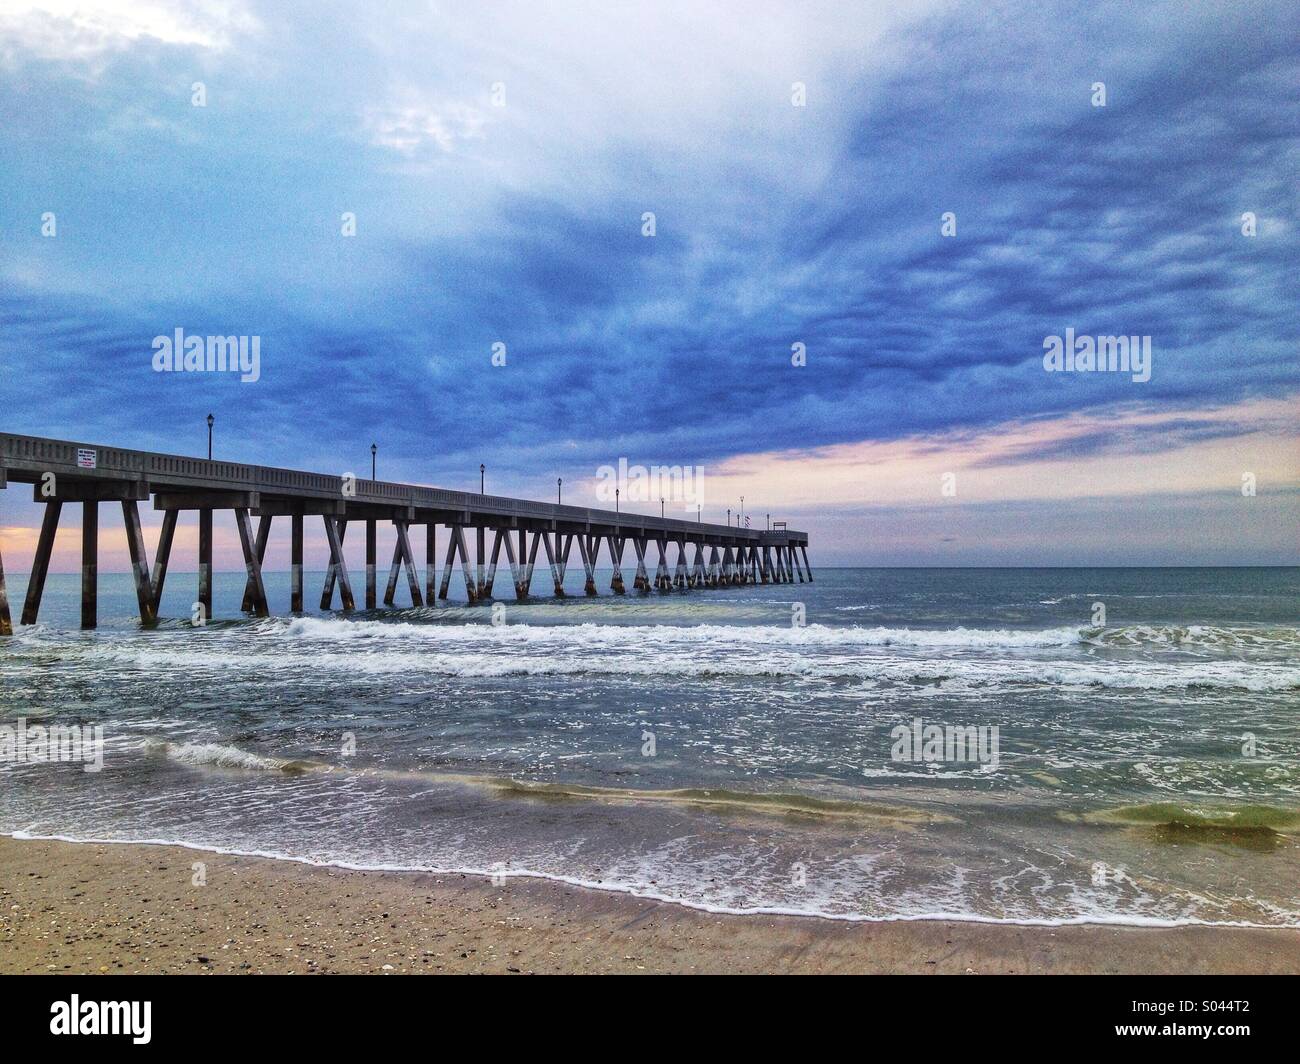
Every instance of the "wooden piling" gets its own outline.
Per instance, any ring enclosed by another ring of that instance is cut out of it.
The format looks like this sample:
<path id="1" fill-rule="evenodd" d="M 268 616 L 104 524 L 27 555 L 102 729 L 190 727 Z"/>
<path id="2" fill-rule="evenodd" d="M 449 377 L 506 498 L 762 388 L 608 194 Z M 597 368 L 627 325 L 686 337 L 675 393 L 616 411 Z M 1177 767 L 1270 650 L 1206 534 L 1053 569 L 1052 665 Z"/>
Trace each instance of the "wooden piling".
<path id="1" fill-rule="evenodd" d="M 212 547 L 213 511 L 209 508 L 201 508 L 199 512 L 199 577 L 198 600 L 202 607 L 205 622 L 212 618 Z"/>
<path id="2" fill-rule="evenodd" d="M 430 521 L 426 524 L 425 593 L 425 603 L 431 606 L 435 604 L 437 595 L 436 527 L 435 522 Z"/>
<path id="3" fill-rule="evenodd" d="M 303 530 L 304 522 L 302 513 L 291 514 L 291 612 L 298 613 L 303 612 Z"/>
<path id="4" fill-rule="evenodd" d="M 97 557 L 98 535 L 98 501 L 86 500 L 83 504 L 82 538 L 81 599 L 81 629 L 94 629 L 97 625 Z"/>
<path id="5" fill-rule="evenodd" d="M 377 524 L 375 518 L 367 518 L 365 523 L 366 537 L 365 609 L 374 610 L 377 606 Z M 392 604 L 398 574 L 399 552 L 395 549 L 390 577 L 384 601 L 387 606 Z"/>
<path id="6" fill-rule="evenodd" d="M 485 573 L 485 562 L 486 548 L 485 541 L 486 527 L 480 524 L 475 527 L 477 556 L 477 582 L 476 587 L 477 591 L 475 599 L 481 599 L 486 596 Z"/>

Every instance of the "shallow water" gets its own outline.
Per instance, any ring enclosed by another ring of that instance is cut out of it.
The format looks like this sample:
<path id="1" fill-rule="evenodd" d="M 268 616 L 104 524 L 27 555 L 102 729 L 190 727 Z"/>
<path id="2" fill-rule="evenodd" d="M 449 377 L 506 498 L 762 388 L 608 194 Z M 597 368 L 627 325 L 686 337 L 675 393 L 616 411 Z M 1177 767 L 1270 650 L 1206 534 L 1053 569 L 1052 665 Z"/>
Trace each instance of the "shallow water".
<path id="1" fill-rule="evenodd" d="M 357 866 L 543 875 L 720 909 L 784 911 L 863 919 L 938 917 L 1036 922 L 1234 922 L 1300 926 L 1300 569 L 818 570 L 816 583 L 583 599 L 578 578 L 568 600 L 507 603 L 497 626 L 489 608 L 452 603 L 430 608 L 188 623 L 193 576 L 173 572 L 159 628 L 146 632 L 131 620 L 134 599 L 126 576 L 101 576 L 99 630 L 76 632 L 77 579 L 51 576 L 40 625 L 0 642 L 0 719 L 103 725 L 105 769 L 89 774 L 74 764 L 0 764 L 0 831 L 79 838 L 151 840 Z M 926 753 L 893 730 L 930 725 L 984 730 L 964 760 L 899 760 L 899 753 Z M 218 574 L 217 614 L 237 604 L 243 575 Z M 288 603 L 288 575 L 268 576 L 272 604 Z M 10 599 L 21 602 L 22 578 L 10 576 Z M 1094 625 L 1094 603 L 1105 603 L 1106 624 Z"/>

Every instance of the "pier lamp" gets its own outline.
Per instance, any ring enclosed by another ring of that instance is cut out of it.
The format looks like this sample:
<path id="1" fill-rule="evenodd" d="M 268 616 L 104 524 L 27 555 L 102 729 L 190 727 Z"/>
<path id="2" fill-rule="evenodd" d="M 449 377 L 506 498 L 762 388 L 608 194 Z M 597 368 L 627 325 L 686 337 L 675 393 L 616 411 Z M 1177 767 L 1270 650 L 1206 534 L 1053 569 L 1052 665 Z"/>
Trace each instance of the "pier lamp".
<path id="1" fill-rule="evenodd" d="M 557 505 L 562 505 L 562 478 L 557 478 Z"/>
<path id="2" fill-rule="evenodd" d="M 377 444 L 372 442 L 370 449 L 372 457 L 372 481 L 376 481 L 376 466 Z"/>
<path id="3" fill-rule="evenodd" d="M 702 504 L 697 504 L 697 523 L 702 523 Z"/>
<path id="4" fill-rule="evenodd" d="M 665 501 L 663 497 L 661 497 L 661 519 L 663 519 L 665 515 L 664 514 L 664 507 Z"/>
<path id="5" fill-rule="evenodd" d="M 741 522 L 741 518 L 743 518 L 743 511 L 744 497 L 742 494 L 740 497 L 740 507 L 738 517 L 738 526 Z"/>
<path id="6" fill-rule="evenodd" d="M 480 494 L 485 494 L 485 466 L 482 462 L 480 465 Z"/>
<path id="7" fill-rule="evenodd" d="M 212 460 L 212 432 L 215 418 L 212 413 L 208 413 L 206 420 L 208 431 L 208 459 Z"/>
<path id="8" fill-rule="evenodd" d="M 732 511 L 728 507 L 727 514 L 727 522 L 729 528 L 730 526 L 730 520 Z"/>
<path id="9" fill-rule="evenodd" d="M 620 489 L 616 488 L 615 492 L 616 498 L 616 513 L 620 513 L 619 505 Z"/>

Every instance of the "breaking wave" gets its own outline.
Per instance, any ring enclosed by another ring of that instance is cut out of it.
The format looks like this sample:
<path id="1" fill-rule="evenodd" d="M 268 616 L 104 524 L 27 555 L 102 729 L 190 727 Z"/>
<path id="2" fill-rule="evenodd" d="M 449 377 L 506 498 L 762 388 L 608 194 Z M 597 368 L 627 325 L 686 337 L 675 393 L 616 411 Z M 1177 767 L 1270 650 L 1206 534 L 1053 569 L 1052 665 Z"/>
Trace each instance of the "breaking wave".
<path id="1" fill-rule="evenodd" d="M 187 765 L 251 771 L 279 772 L 296 775 L 316 767 L 312 762 L 276 758 L 257 754 L 233 746 L 214 743 L 184 743 L 178 744 L 157 740 L 146 740 L 146 751 L 159 753 L 170 760 Z"/>

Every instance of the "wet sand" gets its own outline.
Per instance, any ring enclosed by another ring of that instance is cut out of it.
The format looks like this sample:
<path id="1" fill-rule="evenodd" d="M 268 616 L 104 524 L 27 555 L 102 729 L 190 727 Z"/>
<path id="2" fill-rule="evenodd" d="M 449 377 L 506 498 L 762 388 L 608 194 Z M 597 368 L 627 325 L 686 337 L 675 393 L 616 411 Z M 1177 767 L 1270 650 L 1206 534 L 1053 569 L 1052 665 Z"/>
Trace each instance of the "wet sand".
<path id="1" fill-rule="evenodd" d="M 0 973 L 894 973 L 1300 973 L 1300 930 L 1192 927 L 1161 929 L 1098 926 L 1038 927 L 951 922 L 850 923 L 812 918 L 712 915 L 668 904 L 537 880 L 511 879 L 499 888 L 480 878 L 409 873 L 361 872 L 155 846 L 103 846 L 0 838 Z M 193 886 L 194 862 L 206 865 L 206 886 Z"/>

